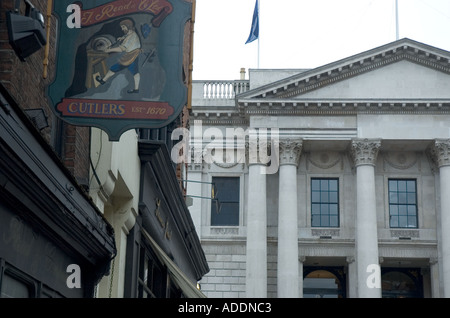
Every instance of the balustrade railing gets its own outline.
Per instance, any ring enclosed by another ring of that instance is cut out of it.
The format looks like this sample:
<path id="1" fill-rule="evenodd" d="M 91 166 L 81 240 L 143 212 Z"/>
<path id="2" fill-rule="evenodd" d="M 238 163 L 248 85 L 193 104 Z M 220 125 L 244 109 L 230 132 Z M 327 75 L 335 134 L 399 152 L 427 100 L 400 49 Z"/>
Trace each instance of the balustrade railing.
<path id="1" fill-rule="evenodd" d="M 237 80 L 235 81 L 207 81 L 203 82 L 203 98 L 208 99 L 234 99 L 236 95 L 243 93 L 249 90 L 249 81 L 243 80 Z"/>

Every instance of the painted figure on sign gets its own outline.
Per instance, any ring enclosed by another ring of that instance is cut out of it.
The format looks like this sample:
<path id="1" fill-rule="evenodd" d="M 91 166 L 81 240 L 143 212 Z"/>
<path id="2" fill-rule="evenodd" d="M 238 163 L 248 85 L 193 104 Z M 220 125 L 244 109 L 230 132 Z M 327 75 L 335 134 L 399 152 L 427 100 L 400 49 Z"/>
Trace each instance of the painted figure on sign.
<path id="1" fill-rule="evenodd" d="M 139 93 L 140 78 L 139 65 L 139 56 L 142 52 L 140 39 L 135 30 L 134 22 L 130 19 L 127 19 L 120 22 L 120 26 L 125 35 L 118 38 L 116 43 L 104 49 L 103 52 L 108 53 L 124 53 L 116 64 L 112 65 L 106 75 L 102 79 L 99 75 L 95 78 L 100 84 L 104 84 L 116 73 L 126 68 L 130 71 L 134 79 L 134 88 L 126 92 L 131 93 Z"/>

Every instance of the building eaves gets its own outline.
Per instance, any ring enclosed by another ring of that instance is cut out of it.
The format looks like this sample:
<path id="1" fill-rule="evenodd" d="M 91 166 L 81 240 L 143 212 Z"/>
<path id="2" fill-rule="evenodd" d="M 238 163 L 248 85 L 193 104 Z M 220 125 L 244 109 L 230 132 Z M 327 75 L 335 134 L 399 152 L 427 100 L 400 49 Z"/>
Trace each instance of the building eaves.
<path id="1" fill-rule="evenodd" d="M 153 171 L 157 171 L 154 177 L 158 188 L 168 205 L 168 213 L 170 213 L 185 250 L 190 259 L 190 264 L 194 267 L 198 281 L 210 270 L 190 213 L 188 209 L 173 168 L 173 162 L 165 143 L 159 141 L 141 140 L 139 143 L 139 156 L 142 164 L 149 164 Z M 154 237 L 158 244 L 164 249 L 165 245 L 161 242 L 159 237 Z M 146 198 L 141 198 L 140 206 L 145 208 L 145 202 Z M 171 251 L 164 250 L 169 256 Z M 143 196 L 148 195 L 144 193 Z"/>
<path id="2" fill-rule="evenodd" d="M 73 176 L 16 102 L 9 94 L 5 87 L 0 83 L 0 148 L 3 154 L 1 163 L 8 176 L 6 184 L 2 185 L 7 192 L 26 207 L 29 217 L 42 226 L 42 230 L 57 241 L 70 247 L 94 266 L 98 267 L 97 279 L 107 274 L 111 260 L 116 256 L 116 247 L 113 227 L 108 222 Z"/>

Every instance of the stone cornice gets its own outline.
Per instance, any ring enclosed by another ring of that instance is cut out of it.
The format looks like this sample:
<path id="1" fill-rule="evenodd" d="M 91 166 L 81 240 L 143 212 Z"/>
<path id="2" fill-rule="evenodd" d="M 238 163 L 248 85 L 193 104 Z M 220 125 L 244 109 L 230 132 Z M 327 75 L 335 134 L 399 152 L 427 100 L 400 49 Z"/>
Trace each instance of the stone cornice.
<path id="1" fill-rule="evenodd" d="M 255 100 L 240 101 L 242 105 L 240 114 L 235 112 L 231 115 L 218 114 L 216 111 L 207 109 L 201 110 L 197 110 L 193 116 L 194 120 L 202 120 L 203 125 L 217 126 L 221 125 L 240 126 L 245 126 L 249 124 L 248 116 L 257 116 L 266 115 L 295 116 L 299 115 L 322 116 L 338 115 L 351 116 L 358 114 L 396 114 L 398 115 L 411 114 L 419 115 L 424 114 L 431 115 L 450 114 L 450 99 L 446 100 L 426 100 L 422 99 L 406 100 L 387 100 L 361 99 L 323 100 L 301 99 L 297 100 L 293 99 L 289 100 L 269 100 L 259 99 Z"/>
<path id="2" fill-rule="evenodd" d="M 258 115 L 332 115 L 338 114 L 343 115 L 368 114 L 450 114 L 450 99 L 433 100 L 418 99 L 386 100 L 368 99 L 286 99 L 281 100 L 273 99 L 258 99 L 256 100 L 250 100 L 240 101 L 241 112 L 241 116 Z"/>
<path id="3" fill-rule="evenodd" d="M 378 139 L 356 139 L 352 141 L 350 151 L 355 167 L 362 165 L 371 165 L 375 166 L 378 153 L 382 142 Z"/>
<path id="4" fill-rule="evenodd" d="M 219 112 L 213 108 L 204 107 L 206 109 L 197 109 L 190 114 L 194 120 L 201 120 L 204 125 L 212 125 L 210 126 L 219 125 L 227 125 L 231 126 L 244 125 L 248 125 L 248 120 L 242 117 L 236 110 L 224 112 Z"/>

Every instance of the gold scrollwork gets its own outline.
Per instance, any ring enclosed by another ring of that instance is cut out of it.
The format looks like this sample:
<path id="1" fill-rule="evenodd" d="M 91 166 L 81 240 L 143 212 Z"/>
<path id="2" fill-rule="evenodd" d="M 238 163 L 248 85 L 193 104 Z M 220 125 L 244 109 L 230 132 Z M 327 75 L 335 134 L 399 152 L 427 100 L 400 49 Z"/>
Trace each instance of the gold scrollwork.
<path id="1" fill-rule="evenodd" d="M 164 236 L 168 239 L 170 240 L 172 235 L 172 231 L 169 231 L 169 221 L 164 221 L 164 220 L 160 212 L 161 200 L 162 199 L 156 198 L 155 201 L 156 207 L 155 211 L 155 215 L 158 221 L 161 226 L 161 228 L 165 230 Z"/>

